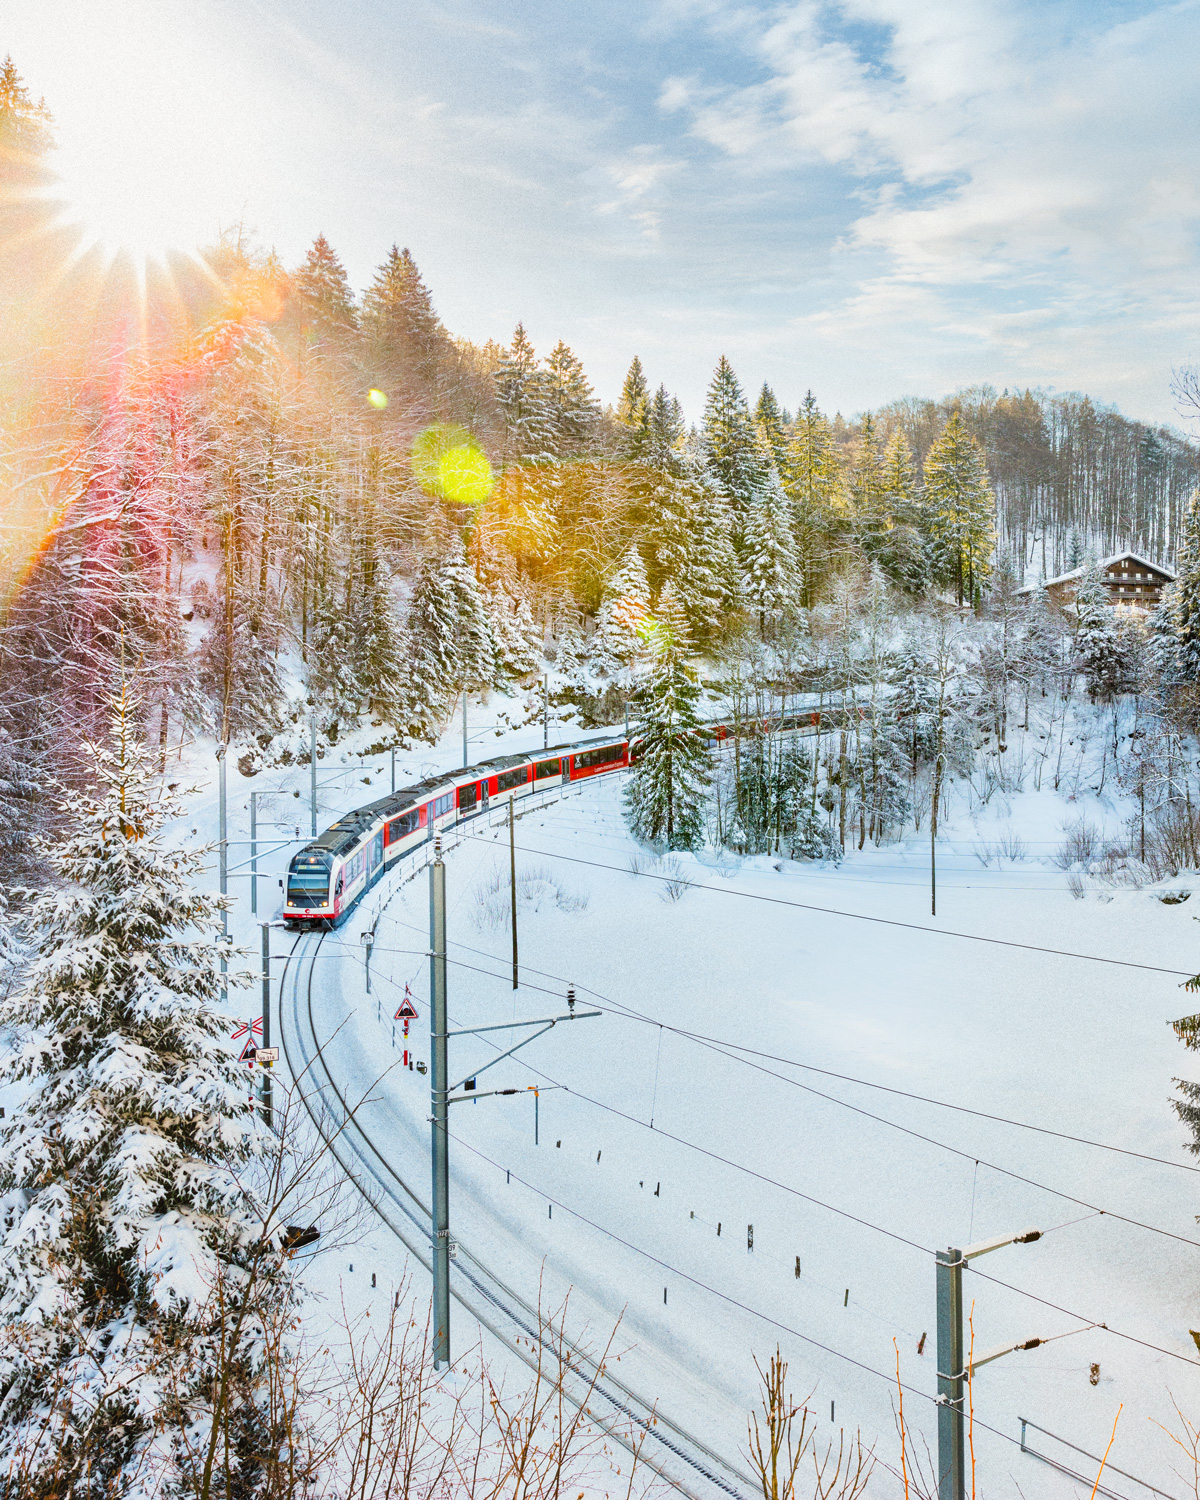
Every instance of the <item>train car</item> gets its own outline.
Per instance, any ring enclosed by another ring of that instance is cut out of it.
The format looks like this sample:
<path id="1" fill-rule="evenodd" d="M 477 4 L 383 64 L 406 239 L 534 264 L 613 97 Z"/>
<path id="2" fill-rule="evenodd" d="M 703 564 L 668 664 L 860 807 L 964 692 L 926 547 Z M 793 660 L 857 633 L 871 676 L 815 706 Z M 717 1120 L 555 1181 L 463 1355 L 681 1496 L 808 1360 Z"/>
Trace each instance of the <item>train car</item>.
<path id="1" fill-rule="evenodd" d="M 521 799 L 550 787 L 629 767 L 629 742 L 621 735 L 559 745 L 531 754 L 502 756 L 401 789 L 343 816 L 296 854 L 289 864 L 283 920 L 291 926 L 338 926 L 387 869 L 442 830 L 462 824 L 488 811 L 493 802 Z"/>

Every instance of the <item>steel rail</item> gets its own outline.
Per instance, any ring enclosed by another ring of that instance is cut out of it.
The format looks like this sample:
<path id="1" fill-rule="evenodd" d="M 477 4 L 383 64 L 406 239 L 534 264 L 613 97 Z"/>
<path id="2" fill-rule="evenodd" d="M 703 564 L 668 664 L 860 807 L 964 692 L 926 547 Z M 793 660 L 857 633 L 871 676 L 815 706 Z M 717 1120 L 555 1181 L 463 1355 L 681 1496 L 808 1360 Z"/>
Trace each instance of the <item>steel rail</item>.
<path id="1" fill-rule="evenodd" d="M 397 1172 L 360 1125 L 336 1081 L 317 1036 L 312 1012 L 314 959 L 328 933 L 322 931 L 311 951 L 297 952 L 309 934 L 299 934 L 281 974 L 280 1025 L 285 1055 L 293 1080 L 300 1080 L 319 1066 L 342 1114 L 333 1138 L 326 1134 L 320 1110 L 308 1092 L 300 1091 L 306 1110 L 331 1152 L 371 1208 L 426 1270 L 431 1270 L 428 1247 L 430 1237 L 429 1208 Z M 636 1394 L 569 1339 L 563 1327 L 562 1342 L 569 1352 L 565 1370 L 584 1381 L 585 1389 L 612 1407 L 613 1415 L 607 1420 L 586 1407 L 588 1398 L 564 1387 L 564 1395 L 632 1454 L 636 1446 L 617 1424 L 624 1417 L 723 1495 L 743 1500 L 757 1488 L 755 1481 Z M 532 1370 L 538 1361 L 509 1334 L 486 1316 L 461 1288 L 464 1279 L 484 1302 L 509 1321 L 531 1343 L 546 1348 L 544 1316 L 457 1241 L 457 1253 L 474 1267 L 474 1272 L 456 1260 L 458 1286 L 452 1278 L 451 1292 L 468 1313 Z M 351 1164 L 338 1149 L 339 1139 L 346 1139 L 358 1163 L 405 1222 L 398 1223 L 364 1187 Z M 690 1500 L 701 1500 L 688 1484 L 643 1454 L 640 1460 Z M 299 1066 L 289 1043 L 289 1027 L 284 1025 L 283 989 L 290 976 L 295 1045 L 300 1055 Z M 307 964 L 302 1011 L 300 964 Z M 724 1470 L 735 1483 L 712 1470 Z M 371 1162 L 375 1157 L 387 1178 Z M 305 1028 L 312 1045 L 305 1046 Z"/>

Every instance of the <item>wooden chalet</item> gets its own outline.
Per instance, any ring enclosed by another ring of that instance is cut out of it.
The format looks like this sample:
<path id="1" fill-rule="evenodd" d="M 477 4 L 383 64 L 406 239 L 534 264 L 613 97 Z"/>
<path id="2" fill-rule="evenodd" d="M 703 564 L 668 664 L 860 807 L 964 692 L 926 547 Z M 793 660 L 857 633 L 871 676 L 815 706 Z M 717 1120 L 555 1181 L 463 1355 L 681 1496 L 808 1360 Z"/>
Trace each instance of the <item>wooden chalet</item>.
<path id="1" fill-rule="evenodd" d="M 1103 570 L 1108 602 L 1112 606 L 1122 606 L 1148 611 L 1158 605 L 1164 585 L 1175 580 L 1176 574 L 1161 564 L 1154 563 L 1131 552 L 1125 552 L 1103 559 L 1098 566 Z M 1019 590 L 1019 597 L 1030 598 L 1043 587 L 1053 603 L 1061 608 L 1073 603 L 1079 582 L 1088 569 L 1080 567 L 1048 580 L 1042 585 L 1034 584 Z"/>

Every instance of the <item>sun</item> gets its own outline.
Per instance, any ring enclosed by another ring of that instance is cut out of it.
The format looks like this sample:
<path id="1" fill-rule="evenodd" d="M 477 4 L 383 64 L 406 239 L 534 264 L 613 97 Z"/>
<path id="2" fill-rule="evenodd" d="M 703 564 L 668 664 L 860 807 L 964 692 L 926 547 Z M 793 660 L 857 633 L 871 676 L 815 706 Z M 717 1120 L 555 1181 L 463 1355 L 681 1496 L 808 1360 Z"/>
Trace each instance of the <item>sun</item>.
<path id="1" fill-rule="evenodd" d="M 183 186 L 178 163 L 161 162 L 151 148 L 134 159 L 102 161 L 93 153 L 73 155 L 64 152 L 56 163 L 58 180 L 49 194 L 60 204 L 60 220 L 79 232 L 79 253 L 99 251 L 106 260 L 127 257 L 135 264 L 168 264 L 174 257 L 193 255 L 200 237 L 197 223 L 181 199 Z"/>

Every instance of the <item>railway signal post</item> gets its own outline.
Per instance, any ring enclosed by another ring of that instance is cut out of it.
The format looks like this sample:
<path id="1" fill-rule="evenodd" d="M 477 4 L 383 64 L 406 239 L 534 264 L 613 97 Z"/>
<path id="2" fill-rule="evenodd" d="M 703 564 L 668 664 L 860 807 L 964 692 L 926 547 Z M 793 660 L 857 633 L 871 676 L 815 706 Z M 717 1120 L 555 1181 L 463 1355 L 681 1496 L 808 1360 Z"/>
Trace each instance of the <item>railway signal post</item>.
<path id="1" fill-rule="evenodd" d="M 528 1090 L 510 1087 L 481 1093 L 476 1091 L 476 1076 L 509 1057 L 563 1021 L 598 1017 L 602 1011 L 577 1011 L 574 990 L 568 990 L 567 1013 L 456 1030 L 454 1037 L 530 1027 L 537 1029 L 452 1085 L 448 1083 L 446 968 L 446 884 L 440 837 L 434 839 L 434 860 L 430 867 L 430 1045 L 432 1208 L 431 1220 L 434 1333 L 433 1349 L 435 1370 L 450 1364 L 450 1306 L 449 1272 L 452 1250 L 449 1222 L 448 1108 L 451 1103 L 500 1095 L 509 1096 L 524 1094 Z"/>
<path id="2" fill-rule="evenodd" d="M 270 923 L 261 923 L 262 943 L 261 999 L 262 1011 L 262 1049 L 269 1049 L 271 1045 L 270 1038 Z M 263 1062 L 261 1078 L 261 1108 L 263 1121 L 269 1130 L 273 1126 L 273 1101 L 270 1063 Z"/>

